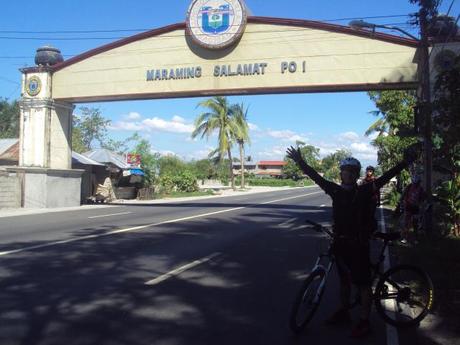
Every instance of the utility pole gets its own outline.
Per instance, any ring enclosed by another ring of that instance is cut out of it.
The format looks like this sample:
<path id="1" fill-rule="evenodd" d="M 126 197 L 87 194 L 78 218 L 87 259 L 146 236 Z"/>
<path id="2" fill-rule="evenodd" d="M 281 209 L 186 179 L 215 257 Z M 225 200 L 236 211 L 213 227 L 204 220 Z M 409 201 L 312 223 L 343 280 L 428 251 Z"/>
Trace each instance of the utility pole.
<path id="1" fill-rule="evenodd" d="M 427 18 L 428 14 L 427 1 L 421 1 L 421 7 L 419 12 L 420 30 L 421 37 L 420 42 L 420 63 L 421 69 L 419 70 L 420 80 L 420 95 L 422 115 L 422 121 L 424 121 L 423 136 L 423 152 L 425 190 L 430 202 L 432 195 L 432 150 L 433 146 L 432 141 L 432 111 L 430 79 L 430 71 L 428 29 L 428 23 Z M 424 225 L 427 232 L 431 232 L 432 226 L 432 215 L 431 208 L 429 208 L 425 218 L 425 223 Z"/>

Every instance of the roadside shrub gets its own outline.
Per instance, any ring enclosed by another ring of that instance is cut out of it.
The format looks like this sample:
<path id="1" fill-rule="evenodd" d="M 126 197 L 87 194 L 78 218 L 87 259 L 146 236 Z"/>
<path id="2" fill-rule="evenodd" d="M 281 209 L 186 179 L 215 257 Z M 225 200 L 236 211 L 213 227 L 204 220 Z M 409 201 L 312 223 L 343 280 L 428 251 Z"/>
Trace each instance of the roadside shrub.
<path id="1" fill-rule="evenodd" d="M 383 203 L 393 208 L 395 208 L 397 205 L 400 199 L 401 195 L 397 190 L 395 186 L 391 186 L 391 188 L 384 194 L 383 199 Z"/>
<path id="2" fill-rule="evenodd" d="M 176 175 L 173 179 L 174 185 L 177 191 L 182 192 L 193 192 L 198 191 L 199 188 L 198 185 L 196 176 L 192 173 L 188 171 L 183 171 Z"/>

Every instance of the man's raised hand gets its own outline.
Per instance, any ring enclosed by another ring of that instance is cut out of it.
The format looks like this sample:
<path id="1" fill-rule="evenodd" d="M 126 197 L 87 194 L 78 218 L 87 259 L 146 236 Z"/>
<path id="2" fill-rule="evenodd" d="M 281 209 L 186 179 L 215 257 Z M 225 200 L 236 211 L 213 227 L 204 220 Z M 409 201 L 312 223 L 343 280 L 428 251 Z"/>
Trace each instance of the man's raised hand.
<path id="1" fill-rule="evenodd" d="M 301 161 L 302 160 L 302 156 L 299 148 L 295 148 L 292 146 L 288 148 L 286 152 L 287 152 L 287 157 L 291 159 L 297 163 Z"/>

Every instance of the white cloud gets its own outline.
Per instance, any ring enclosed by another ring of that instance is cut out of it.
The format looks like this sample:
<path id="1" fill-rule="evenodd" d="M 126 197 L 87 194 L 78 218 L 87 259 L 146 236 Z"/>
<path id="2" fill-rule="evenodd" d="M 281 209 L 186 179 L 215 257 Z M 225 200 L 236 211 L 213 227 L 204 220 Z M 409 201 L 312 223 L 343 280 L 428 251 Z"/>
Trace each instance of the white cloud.
<path id="1" fill-rule="evenodd" d="M 187 124 L 185 119 L 181 117 L 176 115 L 170 120 L 165 120 L 161 118 L 157 117 L 150 118 L 139 121 L 118 121 L 109 127 L 109 129 L 114 130 L 139 131 L 144 131 L 148 132 L 155 131 L 173 133 L 181 133 L 190 134 L 194 130 L 194 126 L 191 124 Z M 140 119 L 141 115 L 133 112 L 128 115 L 128 120 L 133 120 Z"/>
<path id="2" fill-rule="evenodd" d="M 175 115 L 174 117 L 173 115 L 172 122 L 182 123 L 184 124 L 186 122 L 185 119 L 177 115 Z"/>
<path id="3" fill-rule="evenodd" d="M 249 123 L 248 121 L 248 126 L 251 131 L 260 131 L 260 128 L 256 125 L 252 123 Z"/>
<path id="4" fill-rule="evenodd" d="M 193 125 L 175 121 L 169 121 L 156 117 L 153 118 L 142 120 L 142 124 L 143 124 L 147 130 L 168 132 L 173 133 L 191 133 L 194 129 Z"/>
<path id="5" fill-rule="evenodd" d="M 354 142 L 359 140 L 360 138 L 360 137 L 357 133 L 350 131 L 348 132 L 346 132 L 339 135 L 339 138 L 346 141 L 350 141 Z"/>
<path id="6" fill-rule="evenodd" d="M 136 122 L 118 121 L 113 124 L 114 125 L 110 125 L 107 127 L 111 130 L 124 131 L 140 131 L 144 130 L 144 126 L 141 125 L 143 124 Z"/>
<path id="7" fill-rule="evenodd" d="M 128 120 L 133 120 L 133 121 L 141 119 L 141 115 L 139 113 L 135 112 L 130 112 L 125 118 Z"/>
<path id="8" fill-rule="evenodd" d="M 284 146 L 275 146 L 271 148 L 269 148 L 269 149 L 257 152 L 257 155 L 259 160 L 270 159 L 282 160 L 284 157 L 286 153 L 286 147 Z"/>
<path id="9" fill-rule="evenodd" d="M 342 149 L 346 150 L 351 151 L 353 156 L 362 161 L 369 162 L 373 163 L 377 161 L 377 149 L 371 145 L 371 138 L 358 135 L 356 132 L 350 131 L 349 132 L 345 132 L 338 135 L 335 140 L 333 139 L 327 142 L 321 142 L 318 144 L 313 143 L 314 146 L 320 148 L 320 156 L 323 157 L 330 154 Z"/>
<path id="10" fill-rule="evenodd" d="M 301 141 L 306 142 L 309 140 L 304 136 L 300 135 L 290 130 L 267 130 L 266 132 L 268 136 L 272 137 L 276 139 L 279 139 L 284 142 L 290 142 Z"/>

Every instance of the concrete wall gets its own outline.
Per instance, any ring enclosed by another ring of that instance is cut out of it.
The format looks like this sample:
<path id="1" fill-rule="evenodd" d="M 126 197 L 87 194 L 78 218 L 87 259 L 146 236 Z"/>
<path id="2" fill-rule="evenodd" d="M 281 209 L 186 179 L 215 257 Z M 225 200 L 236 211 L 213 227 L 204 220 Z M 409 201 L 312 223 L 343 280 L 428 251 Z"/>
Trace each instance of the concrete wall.
<path id="1" fill-rule="evenodd" d="M 14 173 L 9 173 L 0 171 L 0 208 L 17 208 L 21 207 L 21 193 L 20 178 Z"/>
<path id="2" fill-rule="evenodd" d="M 22 204 L 24 208 L 45 208 L 66 207 L 79 206 L 81 199 L 81 176 L 84 170 L 66 170 L 48 169 L 34 168 L 14 167 L 16 168 L 5 168 L 11 174 L 16 174 L 23 177 L 22 189 L 18 194 L 23 196 Z"/>

